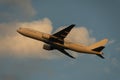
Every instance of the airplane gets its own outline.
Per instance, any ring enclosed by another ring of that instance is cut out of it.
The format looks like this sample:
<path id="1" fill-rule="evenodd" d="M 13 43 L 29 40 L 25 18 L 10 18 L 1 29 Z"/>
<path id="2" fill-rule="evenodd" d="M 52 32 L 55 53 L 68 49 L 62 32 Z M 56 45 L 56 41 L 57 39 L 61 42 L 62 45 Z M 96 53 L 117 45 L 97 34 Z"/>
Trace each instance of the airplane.
<path id="1" fill-rule="evenodd" d="M 27 37 L 37 40 L 41 41 L 45 43 L 43 46 L 43 49 L 48 50 L 57 50 L 70 57 L 71 58 L 75 59 L 75 57 L 71 55 L 66 51 L 64 50 L 70 50 L 81 53 L 91 54 L 96 55 L 103 59 L 104 59 L 103 55 L 101 54 L 103 54 L 102 50 L 105 48 L 105 44 L 107 44 L 108 40 L 107 38 L 106 40 L 106 38 L 89 46 L 86 46 L 82 44 L 78 44 L 71 42 L 65 40 L 66 37 L 73 28 L 75 25 L 76 24 L 73 24 L 53 34 L 49 34 L 38 31 L 28 28 L 21 28 L 21 27 L 16 31 L 19 33 Z"/>

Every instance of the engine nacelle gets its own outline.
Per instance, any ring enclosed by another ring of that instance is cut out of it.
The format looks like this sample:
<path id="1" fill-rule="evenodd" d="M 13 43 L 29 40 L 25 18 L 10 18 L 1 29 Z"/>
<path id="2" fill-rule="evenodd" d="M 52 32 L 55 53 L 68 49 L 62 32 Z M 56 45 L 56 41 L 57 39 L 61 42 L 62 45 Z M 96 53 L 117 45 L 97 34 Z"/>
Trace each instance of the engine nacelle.
<path id="1" fill-rule="evenodd" d="M 43 47 L 43 49 L 48 50 L 53 50 L 54 48 L 50 45 L 48 44 L 44 44 Z"/>

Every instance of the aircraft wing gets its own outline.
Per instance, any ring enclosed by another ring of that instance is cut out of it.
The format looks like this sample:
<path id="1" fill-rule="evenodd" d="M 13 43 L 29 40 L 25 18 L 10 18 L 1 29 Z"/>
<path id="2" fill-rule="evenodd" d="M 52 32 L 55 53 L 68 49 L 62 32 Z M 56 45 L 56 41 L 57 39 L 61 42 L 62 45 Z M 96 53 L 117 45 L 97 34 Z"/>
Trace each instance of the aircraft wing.
<path id="1" fill-rule="evenodd" d="M 75 25 L 76 24 L 73 24 L 64 29 L 52 35 L 49 40 L 63 44 L 64 44 L 64 39 Z"/>
<path id="2" fill-rule="evenodd" d="M 63 49 L 58 49 L 59 51 L 68 56 L 74 59 L 76 58 L 74 57 L 67 52 Z"/>
<path id="3" fill-rule="evenodd" d="M 64 29 L 54 34 L 52 35 L 61 39 L 64 39 L 68 34 L 75 25 L 73 24 Z"/>

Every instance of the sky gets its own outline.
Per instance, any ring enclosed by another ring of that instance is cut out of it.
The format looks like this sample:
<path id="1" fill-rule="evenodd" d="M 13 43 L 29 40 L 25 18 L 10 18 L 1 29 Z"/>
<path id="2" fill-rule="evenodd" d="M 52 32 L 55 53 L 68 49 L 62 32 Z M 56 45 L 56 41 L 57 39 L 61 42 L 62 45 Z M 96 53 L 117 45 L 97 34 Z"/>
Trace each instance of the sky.
<path id="1" fill-rule="evenodd" d="M 112 79 L 119 80 L 120 78 L 120 57 L 119 59 L 120 53 L 120 38 L 119 34 L 120 26 L 120 0 L 48 0 L 0 0 L 0 80 L 74 80 L 110 80 L 114 80 Z M 109 38 L 109 41 L 104 50 L 103 49 L 105 59 L 100 58 L 95 55 L 83 54 L 71 51 L 68 51 L 70 54 L 76 57 L 76 59 L 72 59 L 57 51 L 58 50 L 51 51 L 47 51 L 42 49 L 44 43 L 25 37 L 17 33 L 16 30 L 20 27 L 26 27 L 34 29 L 43 32 L 51 34 L 61 29 L 72 24 L 76 24 L 76 26 L 69 34 L 66 39 L 76 43 L 81 43 L 89 46 L 94 43 L 105 38 Z"/>

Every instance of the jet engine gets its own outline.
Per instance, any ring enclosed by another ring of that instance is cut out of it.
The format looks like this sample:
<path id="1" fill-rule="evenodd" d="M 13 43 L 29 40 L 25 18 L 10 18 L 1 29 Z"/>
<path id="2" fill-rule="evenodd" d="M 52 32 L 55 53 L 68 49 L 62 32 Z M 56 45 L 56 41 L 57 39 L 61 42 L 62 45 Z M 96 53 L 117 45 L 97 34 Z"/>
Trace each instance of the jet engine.
<path id="1" fill-rule="evenodd" d="M 48 50 L 53 50 L 53 47 L 52 46 L 48 44 L 44 44 L 43 47 L 43 49 Z"/>

